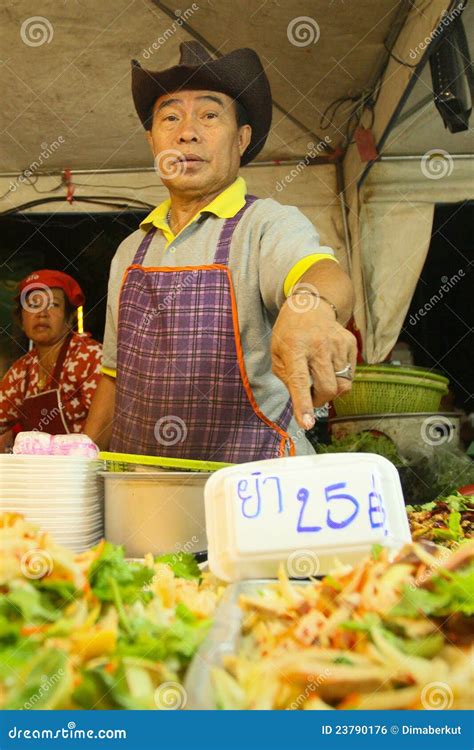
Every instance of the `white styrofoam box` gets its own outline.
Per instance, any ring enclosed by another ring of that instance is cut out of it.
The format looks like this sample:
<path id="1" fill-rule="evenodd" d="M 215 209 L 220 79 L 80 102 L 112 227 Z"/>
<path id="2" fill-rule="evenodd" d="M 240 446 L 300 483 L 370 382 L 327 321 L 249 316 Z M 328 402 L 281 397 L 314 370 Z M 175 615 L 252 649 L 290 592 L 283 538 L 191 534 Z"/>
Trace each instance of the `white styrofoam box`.
<path id="1" fill-rule="evenodd" d="M 225 581 L 244 579 L 276 577 L 280 563 L 286 564 L 290 577 L 302 577 L 327 573 L 338 563 L 354 564 L 370 551 L 373 545 L 380 544 L 396 551 L 411 539 L 398 472 L 391 462 L 379 455 L 364 453 L 343 453 L 266 460 L 237 465 L 218 470 L 208 480 L 205 487 L 205 506 L 210 571 Z"/>

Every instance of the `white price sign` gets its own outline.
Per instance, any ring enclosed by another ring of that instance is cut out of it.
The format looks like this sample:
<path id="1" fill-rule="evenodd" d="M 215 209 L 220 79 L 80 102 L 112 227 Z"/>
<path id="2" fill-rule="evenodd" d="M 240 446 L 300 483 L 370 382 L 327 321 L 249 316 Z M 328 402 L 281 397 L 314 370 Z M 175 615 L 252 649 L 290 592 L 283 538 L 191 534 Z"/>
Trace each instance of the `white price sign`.
<path id="1" fill-rule="evenodd" d="M 380 478 L 377 466 L 370 471 L 363 467 L 353 467 L 345 473 L 338 471 L 337 479 L 330 467 L 317 472 L 301 474 L 298 470 L 288 470 L 279 474 L 266 471 L 255 471 L 232 478 L 228 486 L 233 510 L 236 546 L 243 553 L 260 552 L 263 543 L 266 550 L 278 550 L 287 548 L 336 546 L 353 542 L 357 537 L 375 543 L 388 535 L 388 521 Z"/>
<path id="2" fill-rule="evenodd" d="M 291 552 L 299 549 L 314 550 L 325 565 L 331 566 L 336 559 L 351 562 L 367 553 L 373 544 L 380 543 L 396 549 L 411 540 L 398 473 L 390 462 L 378 455 L 349 453 L 277 459 L 238 465 L 220 470 L 209 479 L 205 487 L 206 520 L 210 569 L 225 580 L 273 575 L 279 565 Z"/>

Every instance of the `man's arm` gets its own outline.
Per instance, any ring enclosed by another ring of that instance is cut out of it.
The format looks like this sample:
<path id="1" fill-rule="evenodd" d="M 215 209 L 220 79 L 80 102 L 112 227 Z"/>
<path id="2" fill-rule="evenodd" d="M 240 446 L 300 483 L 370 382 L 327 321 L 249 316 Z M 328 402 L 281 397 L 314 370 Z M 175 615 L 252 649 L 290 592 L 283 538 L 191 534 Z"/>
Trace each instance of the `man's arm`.
<path id="1" fill-rule="evenodd" d="M 108 450 L 111 438 L 115 406 L 115 378 L 107 375 L 103 374 L 94 395 L 86 422 L 84 428 L 84 433 L 88 435 L 98 446 L 102 450 Z"/>
<path id="2" fill-rule="evenodd" d="M 273 371 L 286 384 L 292 399 L 295 417 L 301 428 L 310 429 L 314 424 L 314 407 L 319 406 L 350 390 L 352 384 L 349 380 L 335 377 L 334 373 L 350 364 L 355 370 L 357 350 L 355 337 L 344 328 L 352 313 L 353 297 L 352 283 L 346 273 L 333 260 L 321 260 L 310 268 L 295 285 L 294 292 L 300 288 L 305 291 L 298 295 L 289 297 L 282 306 L 274 327 L 272 337 L 272 351 Z M 338 318 L 331 306 L 323 297 L 330 301 L 337 310 Z"/>

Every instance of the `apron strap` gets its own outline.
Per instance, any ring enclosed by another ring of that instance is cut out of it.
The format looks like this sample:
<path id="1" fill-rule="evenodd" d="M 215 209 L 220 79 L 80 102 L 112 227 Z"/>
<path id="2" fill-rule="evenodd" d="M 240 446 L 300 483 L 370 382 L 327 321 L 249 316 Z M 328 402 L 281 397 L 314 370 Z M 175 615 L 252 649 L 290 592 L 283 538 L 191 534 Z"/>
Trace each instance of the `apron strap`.
<path id="1" fill-rule="evenodd" d="M 218 263 L 224 265 L 228 265 L 228 261 L 232 236 L 236 226 L 245 212 L 258 198 L 252 195 L 246 195 L 246 203 L 235 216 L 226 220 L 220 234 L 215 254 L 214 263 Z M 151 227 L 141 241 L 131 265 L 143 265 L 146 254 L 156 231 L 156 227 Z"/>
<path id="2" fill-rule="evenodd" d="M 245 212 L 257 199 L 257 197 L 253 195 L 246 195 L 246 203 L 238 212 L 235 216 L 226 220 L 220 234 L 214 259 L 214 263 L 227 266 L 228 264 L 231 242 L 234 230 Z"/>
<path id="3" fill-rule="evenodd" d="M 156 231 L 156 227 L 152 226 L 148 231 L 141 241 L 133 260 L 131 265 L 143 265 L 144 259 L 150 245 L 153 237 Z"/>
<path id="4" fill-rule="evenodd" d="M 55 388 L 59 387 L 59 381 L 62 369 L 72 335 L 70 333 L 65 339 L 61 347 L 52 376 L 51 381 L 52 381 L 51 385 Z M 25 397 L 26 395 L 31 378 L 31 364 L 27 368 L 25 376 Z"/>
<path id="5" fill-rule="evenodd" d="M 61 373 L 68 349 L 72 336 L 70 333 L 65 339 L 61 347 L 55 366 L 52 376 L 51 383 L 52 387 L 59 388 L 59 382 Z"/>

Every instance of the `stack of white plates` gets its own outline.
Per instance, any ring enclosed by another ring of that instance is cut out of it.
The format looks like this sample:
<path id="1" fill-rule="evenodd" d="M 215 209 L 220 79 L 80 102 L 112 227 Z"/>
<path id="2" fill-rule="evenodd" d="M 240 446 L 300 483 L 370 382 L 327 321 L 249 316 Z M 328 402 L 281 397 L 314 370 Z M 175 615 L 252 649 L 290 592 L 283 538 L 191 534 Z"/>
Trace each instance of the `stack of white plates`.
<path id="1" fill-rule="evenodd" d="M 2 454 L 0 458 L 0 512 L 10 512 L 21 513 L 29 520 L 51 534 L 57 543 L 79 552 L 94 546 L 103 536 L 103 493 L 102 480 L 98 473 L 103 467 L 103 462 L 78 456 L 24 455 Z"/>

